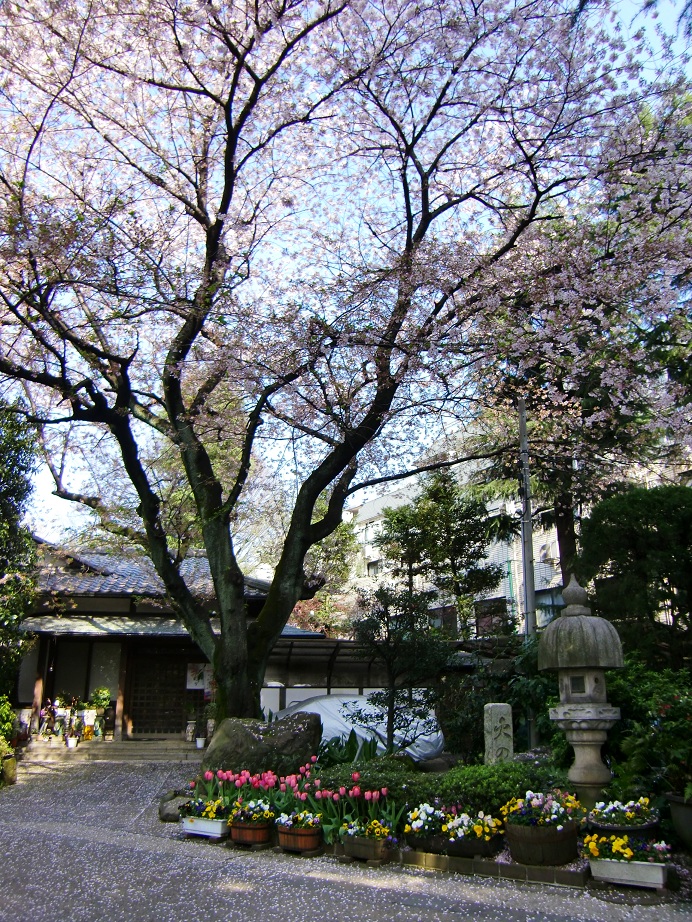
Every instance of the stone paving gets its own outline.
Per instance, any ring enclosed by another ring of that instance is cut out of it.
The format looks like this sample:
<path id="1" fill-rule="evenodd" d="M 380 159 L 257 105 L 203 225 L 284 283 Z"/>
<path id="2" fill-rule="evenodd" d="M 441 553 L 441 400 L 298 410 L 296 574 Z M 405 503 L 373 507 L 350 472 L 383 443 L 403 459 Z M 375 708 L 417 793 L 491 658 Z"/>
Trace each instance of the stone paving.
<path id="1" fill-rule="evenodd" d="M 381 868 L 340 864 L 332 855 L 308 860 L 269 851 L 254 853 L 241 852 L 197 838 L 183 839 L 177 826 L 158 821 L 158 799 L 165 791 L 183 786 L 190 776 L 190 765 L 143 763 L 92 763 L 70 766 L 21 764 L 18 785 L 0 790 L 0 922 L 206 922 L 300 922 L 304 920 L 376 922 L 435 922 L 439 920 L 482 920 L 504 922 L 564 922 L 575 920 L 608 922 L 692 922 L 692 905 L 669 902 L 644 890 L 620 903 L 588 891 L 485 880 L 391 865 Z"/>

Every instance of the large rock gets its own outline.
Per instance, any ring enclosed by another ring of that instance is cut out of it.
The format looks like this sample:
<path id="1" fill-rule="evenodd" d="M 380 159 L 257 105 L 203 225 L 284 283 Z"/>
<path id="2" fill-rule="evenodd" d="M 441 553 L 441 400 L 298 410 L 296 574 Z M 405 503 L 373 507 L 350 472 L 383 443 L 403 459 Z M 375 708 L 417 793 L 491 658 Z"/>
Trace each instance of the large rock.
<path id="1" fill-rule="evenodd" d="M 215 771 L 219 769 L 237 771 L 244 769 L 254 773 L 270 769 L 281 775 L 295 772 L 316 753 L 321 740 L 322 728 L 320 717 L 315 714 L 299 712 L 291 716 L 268 724 L 257 721 L 230 718 L 223 720 L 215 732 L 202 763 L 202 770 Z"/>

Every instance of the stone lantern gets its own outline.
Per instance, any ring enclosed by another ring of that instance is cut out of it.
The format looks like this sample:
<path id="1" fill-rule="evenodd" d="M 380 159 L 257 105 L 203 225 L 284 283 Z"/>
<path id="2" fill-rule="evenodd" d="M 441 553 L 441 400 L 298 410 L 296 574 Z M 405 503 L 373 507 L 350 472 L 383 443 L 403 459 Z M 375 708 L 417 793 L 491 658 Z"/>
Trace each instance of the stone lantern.
<path id="1" fill-rule="evenodd" d="M 624 667 L 622 647 L 617 631 L 609 621 L 592 615 L 587 603 L 587 594 L 572 575 L 569 585 L 562 591 L 566 606 L 560 617 L 551 622 L 541 635 L 538 651 L 538 670 L 558 670 L 560 705 L 549 710 L 549 716 L 565 734 L 575 753 L 575 759 L 567 775 L 576 787 L 580 802 L 589 809 L 601 798 L 603 789 L 611 779 L 611 774 L 601 757 L 601 748 L 607 737 L 607 732 L 620 717 L 620 710 L 607 704 L 604 669 Z"/>

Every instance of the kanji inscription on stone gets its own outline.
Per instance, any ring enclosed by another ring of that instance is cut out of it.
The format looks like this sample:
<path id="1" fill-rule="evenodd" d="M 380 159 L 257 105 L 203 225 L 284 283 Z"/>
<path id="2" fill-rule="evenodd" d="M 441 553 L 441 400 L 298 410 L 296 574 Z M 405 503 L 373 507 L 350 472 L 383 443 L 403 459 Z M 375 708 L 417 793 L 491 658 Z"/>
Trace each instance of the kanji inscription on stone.
<path id="1" fill-rule="evenodd" d="M 510 705 L 503 703 L 489 703 L 484 706 L 485 762 L 487 764 L 511 760 L 514 754 L 513 743 L 512 714 Z"/>

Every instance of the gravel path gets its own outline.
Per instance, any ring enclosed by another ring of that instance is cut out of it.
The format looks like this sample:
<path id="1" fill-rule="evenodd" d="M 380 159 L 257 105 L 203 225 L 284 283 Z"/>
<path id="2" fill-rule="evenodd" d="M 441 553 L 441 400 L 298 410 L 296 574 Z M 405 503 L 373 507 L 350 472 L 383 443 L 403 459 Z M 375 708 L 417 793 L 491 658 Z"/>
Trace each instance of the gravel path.
<path id="1" fill-rule="evenodd" d="M 669 902 L 648 891 L 638 891 L 621 902 L 587 891 L 501 882 L 390 866 L 374 869 L 355 864 L 343 865 L 330 856 L 307 860 L 271 852 L 243 853 L 199 838 L 183 839 L 176 825 L 158 821 L 158 799 L 165 791 L 183 786 L 190 776 L 190 765 L 147 763 L 90 763 L 71 766 L 20 765 L 18 785 L 0 790 L 0 922 L 286 922 L 357 920 L 361 922 L 484 920 L 488 922 L 561 922 L 566 919 L 599 922 L 692 922 L 692 905 Z"/>

